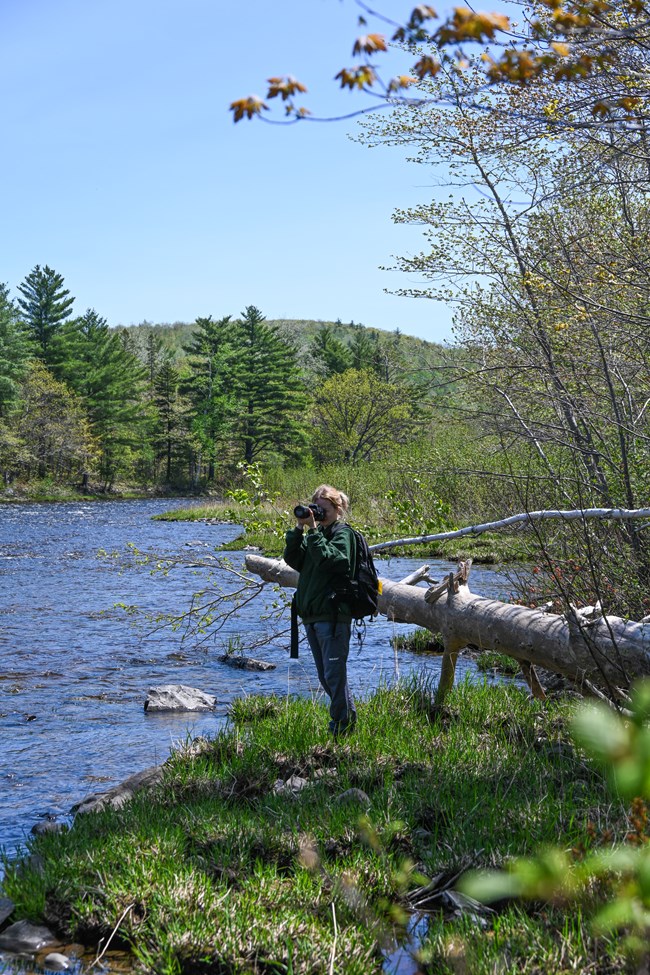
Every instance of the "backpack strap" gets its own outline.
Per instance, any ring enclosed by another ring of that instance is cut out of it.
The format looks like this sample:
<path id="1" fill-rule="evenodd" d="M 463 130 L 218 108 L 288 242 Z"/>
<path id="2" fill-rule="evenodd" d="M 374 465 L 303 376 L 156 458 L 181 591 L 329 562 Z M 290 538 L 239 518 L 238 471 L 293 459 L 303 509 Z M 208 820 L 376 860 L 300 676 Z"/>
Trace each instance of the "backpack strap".
<path id="1" fill-rule="evenodd" d="M 359 548 L 355 530 L 346 522 L 338 521 L 332 526 L 331 533 L 332 538 L 343 529 L 347 528 L 351 533 L 354 539 L 354 563 L 351 568 L 351 578 L 355 577 L 358 559 L 359 557 Z"/>
<path id="2" fill-rule="evenodd" d="M 354 539 L 354 563 L 351 568 L 351 573 L 347 581 L 349 588 L 353 591 L 355 583 L 354 581 L 356 573 L 357 563 L 359 555 L 356 534 L 353 528 L 345 522 L 338 521 L 333 526 L 331 532 L 331 538 L 343 529 L 347 528 L 351 533 Z M 348 601 L 353 592 L 333 591 L 330 597 L 332 620 L 332 636 L 334 636 L 337 623 L 340 603 Z"/>
<path id="3" fill-rule="evenodd" d="M 298 619 L 296 593 L 294 592 L 291 603 L 291 617 L 290 640 L 290 658 L 295 659 L 299 658 L 299 636 Z"/>

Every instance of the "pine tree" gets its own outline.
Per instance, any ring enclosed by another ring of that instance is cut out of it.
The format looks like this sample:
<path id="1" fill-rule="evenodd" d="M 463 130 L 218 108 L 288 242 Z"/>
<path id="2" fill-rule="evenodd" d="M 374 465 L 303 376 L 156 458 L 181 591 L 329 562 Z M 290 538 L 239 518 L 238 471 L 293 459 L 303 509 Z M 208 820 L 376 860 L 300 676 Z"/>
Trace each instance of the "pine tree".
<path id="1" fill-rule="evenodd" d="M 364 370 L 370 368 L 374 368 L 377 349 L 376 344 L 373 340 L 370 333 L 358 326 L 350 345 L 350 351 L 352 367 L 357 370 Z"/>
<path id="2" fill-rule="evenodd" d="M 83 316 L 64 325 L 53 344 L 56 353 L 55 372 L 79 397 L 85 408 L 92 432 L 100 447 L 100 475 L 104 488 L 110 488 L 118 474 L 131 472 L 138 452 L 146 438 L 146 428 L 149 419 L 143 402 L 145 370 L 135 355 L 125 346 L 119 333 L 111 330 L 106 321 L 93 309 L 88 309 Z M 65 359 L 60 355 L 65 350 Z"/>
<path id="3" fill-rule="evenodd" d="M 333 330 L 328 326 L 324 326 L 316 335 L 311 343 L 311 350 L 315 359 L 322 363 L 326 376 L 342 373 L 352 366 L 352 357 L 350 351 L 344 343 L 334 335 Z"/>
<path id="4" fill-rule="evenodd" d="M 297 456 L 302 452 L 305 426 L 304 412 L 307 399 L 299 368 L 296 349 L 281 337 L 277 328 L 266 323 L 265 318 L 257 308 L 251 305 L 246 308 L 240 321 L 235 323 L 233 338 L 238 354 L 233 369 L 233 380 L 236 386 L 238 414 L 234 426 L 234 434 L 244 460 L 249 463 L 261 455 L 275 453 L 285 457 Z"/>
<path id="5" fill-rule="evenodd" d="M 69 318 L 74 300 L 69 291 L 63 287 L 64 278 L 46 265 L 43 269 L 37 264 L 17 290 L 24 296 L 17 300 L 26 331 L 34 344 L 37 356 L 49 365 L 52 340 L 62 327 L 64 322 Z"/>
<path id="6" fill-rule="evenodd" d="M 0 421 L 10 413 L 17 400 L 20 387 L 20 381 L 25 372 L 29 353 L 27 339 L 19 326 L 17 309 L 9 297 L 8 287 L 0 282 Z"/>
<path id="7" fill-rule="evenodd" d="M 185 464 L 190 454 L 189 431 L 190 419 L 187 406 L 181 394 L 181 375 L 171 362 L 169 354 L 158 371 L 153 384 L 155 404 L 158 418 L 155 441 L 157 459 L 163 461 L 166 483 L 182 480 L 186 469 Z"/>
<path id="8" fill-rule="evenodd" d="M 152 331 L 146 335 L 145 344 L 145 357 L 147 373 L 149 383 L 153 386 L 159 370 L 165 363 L 165 352 L 163 343 L 159 336 Z"/>
<path id="9" fill-rule="evenodd" d="M 200 478 L 202 468 L 207 466 L 207 480 L 214 480 L 218 456 L 223 457 L 225 448 L 230 439 L 233 420 L 236 414 L 236 386 L 232 376 L 236 369 L 236 352 L 233 346 L 234 327 L 229 315 L 216 321 L 210 316 L 197 318 L 191 341 L 185 346 L 189 373 L 183 384 L 183 391 L 192 405 L 192 428 L 197 446 L 196 469 L 196 481 Z"/>

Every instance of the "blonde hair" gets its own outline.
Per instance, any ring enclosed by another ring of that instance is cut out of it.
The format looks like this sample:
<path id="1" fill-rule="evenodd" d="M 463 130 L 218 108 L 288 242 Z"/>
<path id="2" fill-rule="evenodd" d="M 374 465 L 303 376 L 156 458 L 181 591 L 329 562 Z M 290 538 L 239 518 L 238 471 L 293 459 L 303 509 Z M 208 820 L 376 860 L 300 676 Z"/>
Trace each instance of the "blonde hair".
<path id="1" fill-rule="evenodd" d="M 312 501 L 316 503 L 321 497 L 331 502 L 337 510 L 338 518 L 345 516 L 348 512 L 349 502 L 347 495 L 328 484 L 322 484 L 317 487 L 312 496 Z"/>

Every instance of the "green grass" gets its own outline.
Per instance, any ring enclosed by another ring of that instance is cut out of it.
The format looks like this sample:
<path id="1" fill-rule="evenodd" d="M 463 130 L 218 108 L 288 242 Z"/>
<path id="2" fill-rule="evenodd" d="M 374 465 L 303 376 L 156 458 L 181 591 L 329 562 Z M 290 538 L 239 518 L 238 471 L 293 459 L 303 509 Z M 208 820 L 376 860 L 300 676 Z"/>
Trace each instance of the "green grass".
<path id="1" fill-rule="evenodd" d="M 215 502 L 186 509 L 178 509 L 155 516 L 156 520 L 173 521 L 201 521 L 213 519 L 242 525 L 242 532 L 238 537 L 222 546 L 222 550 L 240 550 L 245 546 L 257 547 L 270 557 L 280 557 L 283 551 L 285 531 L 295 523 L 291 513 L 296 497 L 309 497 L 305 492 L 288 499 L 280 500 L 274 505 L 262 504 L 253 509 L 249 506 L 232 502 Z M 524 561 L 531 555 L 522 545 L 520 539 L 506 533 L 493 532 L 476 538 L 466 537 L 451 541 L 396 547 L 388 553 L 394 557 L 438 558 L 453 561 L 472 558 L 475 563 L 492 564 Z M 370 543 L 405 537 L 413 537 L 427 532 L 416 523 L 406 526 L 396 523 L 378 501 L 377 504 L 367 506 L 365 515 L 355 508 L 348 520 L 365 533 Z"/>
<path id="2" fill-rule="evenodd" d="M 488 671 L 500 674 L 504 676 L 516 676 L 521 673 L 520 664 L 514 659 L 506 655 L 490 651 L 479 651 L 475 657 L 475 663 L 478 670 L 484 672 Z"/>
<path id="3" fill-rule="evenodd" d="M 434 710 L 427 685 L 414 682 L 382 689 L 358 705 L 359 722 L 354 736 L 337 744 L 328 737 L 325 705 L 306 699 L 245 697 L 233 703 L 229 727 L 199 750 L 185 746 L 166 762 L 164 784 L 121 809 L 80 817 L 69 832 L 32 838 L 30 848 L 39 855 L 40 871 L 8 864 L 4 890 L 16 903 L 15 917 L 47 922 L 64 938 L 94 945 L 120 925 L 113 946 L 129 946 L 143 970 L 166 975 L 197 973 L 306 973 L 335 971 L 353 975 L 381 973 L 385 950 L 405 932 L 409 889 L 440 873 L 475 866 L 495 867 L 512 855 L 531 853 L 544 842 L 586 849 L 605 828 L 620 838 L 628 828 L 624 809 L 610 797 L 601 775 L 567 742 L 569 702 L 532 702 L 519 687 L 460 684 L 442 710 Z M 468 923 L 433 918 L 422 947 L 424 972 L 561 971 L 559 945 L 565 943 L 562 964 L 595 951 L 611 955 L 613 966 L 625 965 L 620 947 L 592 940 L 573 915 L 541 908 L 491 915 L 486 932 Z M 293 775 L 309 781 L 295 796 L 274 792 L 274 784 Z M 507 941 L 512 967 L 496 967 L 497 945 Z M 368 805 L 338 799 L 347 789 L 364 790 Z M 464 969 L 456 967 L 450 942 L 473 963 Z"/>
<path id="4" fill-rule="evenodd" d="M 404 634 L 398 634 L 393 637 L 392 642 L 393 647 L 398 650 L 407 650 L 413 653 L 427 653 L 442 654 L 444 651 L 444 645 L 441 633 L 434 633 L 427 629 L 423 628 L 417 628 L 411 632 Z"/>

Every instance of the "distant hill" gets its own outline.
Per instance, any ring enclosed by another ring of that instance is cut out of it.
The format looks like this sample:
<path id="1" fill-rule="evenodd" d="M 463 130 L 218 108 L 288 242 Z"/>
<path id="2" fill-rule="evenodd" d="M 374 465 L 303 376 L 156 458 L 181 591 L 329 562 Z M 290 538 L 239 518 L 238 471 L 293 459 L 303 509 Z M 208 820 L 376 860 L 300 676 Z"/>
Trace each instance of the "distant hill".
<path id="1" fill-rule="evenodd" d="M 396 331 L 383 330 L 358 324 L 317 320 L 275 320 L 267 319 L 268 324 L 277 326 L 283 334 L 292 340 L 301 352 L 306 351 L 320 330 L 329 328 L 334 336 L 348 346 L 360 330 L 370 334 L 377 342 L 389 345 L 397 342 L 405 359 L 416 367 L 425 363 L 430 366 L 438 364 L 441 360 L 444 347 L 440 344 L 428 341 Z M 174 356 L 179 363 L 184 357 L 184 347 L 188 344 L 195 327 L 193 323 L 176 322 L 172 323 L 154 323 L 145 321 L 138 324 L 118 327 L 132 334 L 138 346 L 144 347 L 148 335 L 153 333 Z"/>

